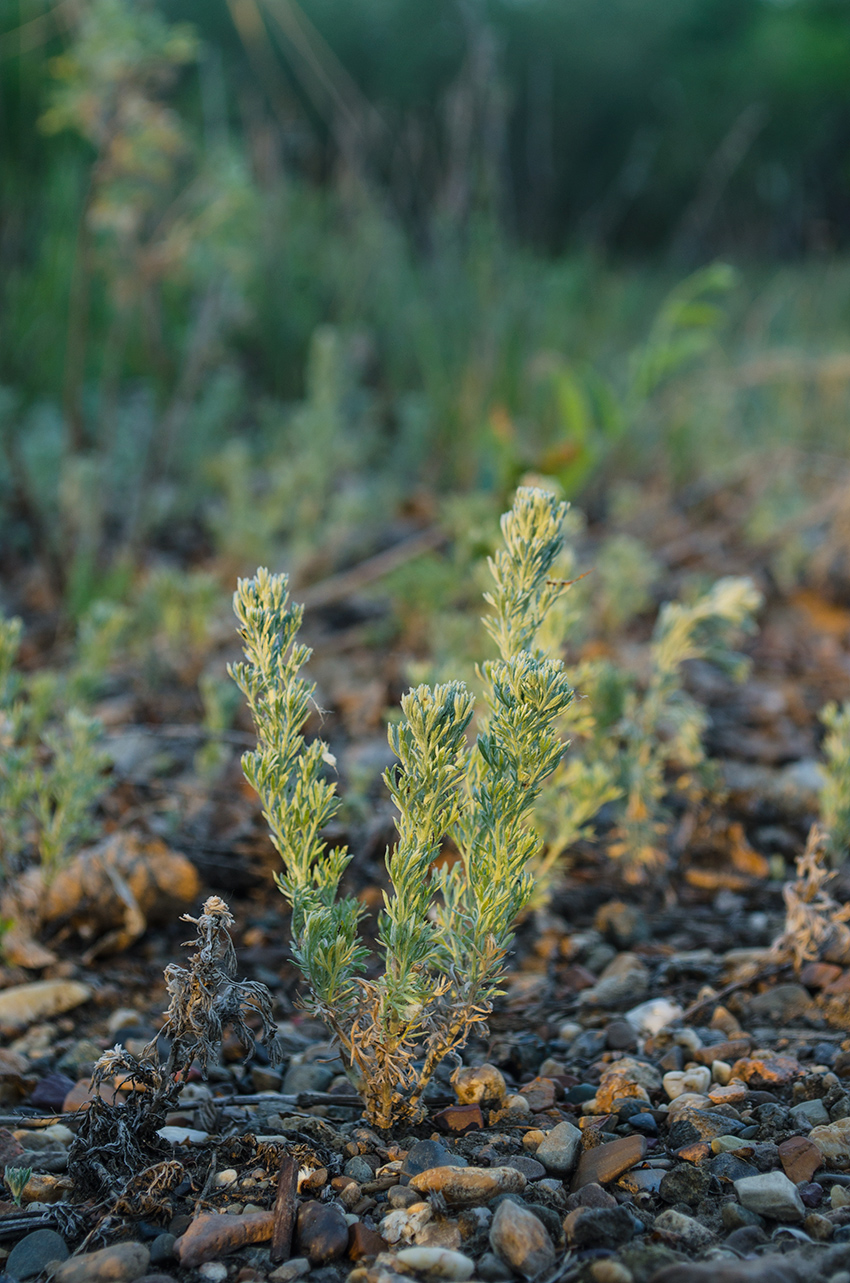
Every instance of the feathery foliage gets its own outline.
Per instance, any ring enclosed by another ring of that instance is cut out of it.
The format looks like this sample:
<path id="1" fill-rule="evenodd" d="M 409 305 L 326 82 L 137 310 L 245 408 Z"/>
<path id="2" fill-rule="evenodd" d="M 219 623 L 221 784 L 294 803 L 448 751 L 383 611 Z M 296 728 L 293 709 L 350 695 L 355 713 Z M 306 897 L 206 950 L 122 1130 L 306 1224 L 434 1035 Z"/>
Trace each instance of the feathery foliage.
<path id="1" fill-rule="evenodd" d="M 402 722 L 390 728 L 388 739 L 399 762 L 384 775 L 398 812 L 398 841 L 385 857 L 390 881 L 377 933 L 385 970 L 374 980 L 366 978 L 367 953 L 356 934 L 360 905 L 338 891 L 351 854 L 325 843 L 321 834 L 339 806 L 333 783 L 327 777 L 328 751 L 319 739 L 306 743 L 302 732 L 315 688 L 300 674 L 311 652 L 296 640 L 304 611 L 290 602 L 287 578 L 261 569 L 253 580 L 240 580 L 234 600 L 246 660 L 230 670 L 248 700 L 258 733 L 258 747 L 243 757 L 245 774 L 258 793 L 284 867 L 278 883 L 292 910 L 293 952 L 310 988 L 313 1007 L 338 1036 L 371 1121 L 380 1128 L 421 1117 L 421 1096 L 439 1061 L 462 1045 L 473 1027 L 485 1020 L 495 998 L 516 915 L 529 901 L 533 885 L 527 867 L 539 845 L 529 815 L 543 782 L 565 750 L 554 725 L 573 697 L 561 664 L 536 652 L 534 639 L 546 613 L 565 586 L 548 577 L 559 551 L 566 506 L 543 491 L 524 487 L 501 522 L 505 545 L 490 562 L 495 587 L 486 597 L 494 612 L 486 623 L 501 656 L 483 665 L 489 709 L 472 748 L 465 737 L 473 712 L 473 698 L 460 682 L 414 688 L 402 698 Z M 452 837 L 460 856 L 451 866 L 435 867 L 445 836 Z"/>

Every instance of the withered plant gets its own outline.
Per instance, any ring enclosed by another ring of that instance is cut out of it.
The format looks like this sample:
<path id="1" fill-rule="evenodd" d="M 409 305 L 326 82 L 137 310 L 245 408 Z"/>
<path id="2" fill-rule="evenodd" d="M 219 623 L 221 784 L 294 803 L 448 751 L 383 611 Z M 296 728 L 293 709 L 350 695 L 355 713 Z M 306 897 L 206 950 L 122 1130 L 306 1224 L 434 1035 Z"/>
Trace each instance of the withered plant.
<path id="1" fill-rule="evenodd" d="M 280 1058 L 269 990 L 258 982 L 236 980 L 236 956 L 230 933 L 234 920 L 226 903 L 216 896 L 208 898 L 198 919 L 185 914 L 181 919 L 196 925 L 196 937 L 185 946 L 196 947 L 187 967 L 168 965 L 165 976 L 170 1002 L 161 1031 L 137 1056 L 119 1045 L 105 1052 L 95 1064 L 92 1082 L 96 1094 L 82 1120 L 69 1154 L 69 1171 L 87 1194 L 117 1197 L 124 1207 L 135 1191 L 147 1208 L 160 1204 L 163 1191 L 174 1184 L 177 1164 L 165 1161 L 170 1149 L 159 1133 L 169 1112 L 175 1108 L 191 1067 L 196 1063 L 205 1077 L 210 1062 L 219 1055 L 224 1028 L 230 1025 L 248 1055 L 254 1051 L 255 1035 L 247 1021 L 252 1014 L 259 1016 L 272 1064 Z M 170 1048 L 164 1064 L 159 1061 L 158 1040 L 163 1036 L 170 1038 Z M 140 1173 L 147 1173 L 150 1179 L 139 1185 Z"/>
<path id="2" fill-rule="evenodd" d="M 836 875 L 828 866 L 829 836 L 820 826 L 814 824 L 810 829 L 804 853 L 796 861 L 797 879 L 785 885 L 783 892 L 786 908 L 785 931 L 774 944 L 773 951 L 781 961 L 791 961 L 798 972 L 806 962 L 821 960 L 847 963 L 850 959 L 850 904 L 836 901 L 827 888 Z"/>

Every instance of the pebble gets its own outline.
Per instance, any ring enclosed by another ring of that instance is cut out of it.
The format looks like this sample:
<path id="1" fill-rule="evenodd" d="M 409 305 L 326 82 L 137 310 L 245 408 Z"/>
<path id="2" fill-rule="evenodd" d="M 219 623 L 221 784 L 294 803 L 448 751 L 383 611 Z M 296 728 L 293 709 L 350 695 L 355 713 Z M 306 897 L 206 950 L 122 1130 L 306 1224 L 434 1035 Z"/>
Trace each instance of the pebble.
<path id="1" fill-rule="evenodd" d="M 159 1266 L 174 1260 L 174 1247 L 176 1240 L 176 1235 L 166 1232 L 158 1235 L 152 1242 L 150 1248 L 150 1264 Z"/>
<path id="2" fill-rule="evenodd" d="M 534 1158 L 526 1155 L 519 1155 L 506 1160 L 504 1164 L 522 1173 L 528 1182 L 535 1182 L 546 1176 L 546 1167 Z"/>
<path id="3" fill-rule="evenodd" d="M 569 1245 L 575 1249 L 594 1248 L 615 1249 L 630 1241 L 635 1231 L 634 1219 L 627 1206 L 616 1205 L 612 1207 L 579 1207 L 571 1211 L 564 1220 L 564 1231 Z"/>
<path id="4" fill-rule="evenodd" d="M 479 1259 L 477 1265 L 478 1277 L 486 1283 L 511 1283 L 514 1278 L 513 1270 L 493 1252 L 485 1252 Z"/>
<path id="5" fill-rule="evenodd" d="M 432 1217 L 430 1204 L 420 1201 L 407 1208 L 396 1209 L 384 1216 L 379 1225 L 380 1234 L 391 1245 L 402 1241 L 410 1243 Z"/>
<path id="6" fill-rule="evenodd" d="M 683 1203 L 696 1206 L 707 1193 L 711 1178 L 708 1171 L 703 1167 L 685 1163 L 663 1174 L 659 1188 L 660 1197 L 666 1202 L 672 1204 Z"/>
<path id="7" fill-rule="evenodd" d="M 74 1256 L 64 1261 L 53 1274 L 54 1283 L 132 1283 L 146 1274 L 150 1256 L 148 1248 L 139 1243 L 122 1242 L 97 1251 Z"/>
<path id="8" fill-rule="evenodd" d="M 217 1261 L 210 1261 L 202 1263 L 198 1270 L 199 1276 L 207 1283 L 223 1283 L 227 1277 L 228 1271 L 227 1267 L 223 1262 Z"/>
<path id="9" fill-rule="evenodd" d="M 593 1262 L 590 1266 L 589 1274 L 594 1283 L 634 1283 L 634 1277 L 631 1271 L 619 1261 L 610 1258 Z"/>
<path id="10" fill-rule="evenodd" d="M 682 1095 L 690 1092 L 704 1094 L 709 1088 L 711 1081 L 711 1070 L 704 1066 L 695 1066 L 687 1070 L 667 1072 L 661 1081 L 669 1100 L 673 1100 Z"/>
<path id="11" fill-rule="evenodd" d="M 517 1272 L 528 1277 L 533 1277 L 551 1269 L 556 1259 L 556 1252 L 550 1236 L 542 1221 L 528 1209 L 510 1200 L 505 1200 L 498 1207 L 492 1221 L 489 1232 L 489 1241 L 492 1249 Z"/>
<path id="12" fill-rule="evenodd" d="M 812 1099 L 803 1101 L 790 1107 L 789 1112 L 795 1121 L 796 1125 L 803 1125 L 811 1128 L 819 1126 L 829 1126 L 831 1119 L 822 1099 Z"/>
<path id="13" fill-rule="evenodd" d="M 827 1164 L 843 1168 L 850 1167 L 850 1116 L 823 1126 L 816 1126 L 809 1134 L 808 1139 L 817 1146 Z"/>
<path id="14" fill-rule="evenodd" d="M 271 1211 L 234 1215 L 223 1213 L 203 1213 L 191 1221 L 187 1229 L 176 1241 L 174 1248 L 175 1255 L 183 1267 L 190 1269 L 220 1254 L 226 1254 L 248 1244 L 267 1241 L 271 1238 L 274 1217 Z"/>
<path id="15" fill-rule="evenodd" d="M 668 1026 L 681 1019 L 684 1013 L 682 1007 L 665 998 L 655 998 L 642 1003 L 626 1012 L 624 1018 L 641 1033 L 648 1035 L 655 1035 Z"/>
<path id="16" fill-rule="evenodd" d="M 572 1184 L 572 1189 L 576 1190 L 587 1184 L 593 1183 L 604 1184 L 614 1179 L 643 1159 L 646 1153 L 647 1141 L 643 1135 L 631 1135 L 584 1151 L 581 1156 Z"/>
<path id="17" fill-rule="evenodd" d="M 577 1165 L 582 1148 L 582 1132 L 570 1122 L 566 1121 L 558 1124 L 547 1133 L 535 1151 L 535 1157 L 551 1175 L 563 1177 L 570 1176 Z"/>
<path id="18" fill-rule="evenodd" d="M 70 980 L 47 980 L 11 987 L 0 992 L 0 1026 L 18 1030 L 22 1030 L 38 1021 L 69 1011 L 88 1001 L 92 992 L 89 986 Z"/>
<path id="19" fill-rule="evenodd" d="M 778 1148 L 779 1156 L 784 1172 L 794 1184 L 810 1181 L 815 1173 L 823 1164 L 823 1156 L 817 1145 L 807 1138 L 799 1136 L 792 1136 L 781 1142 Z"/>
<path id="20" fill-rule="evenodd" d="M 209 1138 L 209 1133 L 198 1129 L 173 1125 L 167 1125 L 157 1130 L 157 1136 L 173 1145 L 196 1144 L 201 1143 Z"/>
<path id="21" fill-rule="evenodd" d="M 452 1076 L 452 1085 L 460 1103 L 499 1106 L 504 1101 L 507 1091 L 505 1080 L 499 1069 L 490 1063 L 475 1067 L 463 1067 Z"/>
<path id="22" fill-rule="evenodd" d="M 461 1252 L 432 1247 L 413 1247 L 396 1252 L 396 1259 L 404 1268 L 439 1278 L 461 1282 L 470 1278 L 475 1270 L 475 1263 Z"/>
<path id="23" fill-rule="evenodd" d="M 526 1184 L 526 1178 L 518 1171 L 506 1166 L 491 1168 L 439 1166 L 432 1168 L 413 1177 L 410 1182 L 411 1187 L 423 1195 L 440 1192 L 449 1204 L 461 1206 L 484 1203 L 503 1192 L 521 1192 Z"/>
<path id="24" fill-rule="evenodd" d="M 5 1263 L 5 1271 L 15 1279 L 23 1281 L 41 1273 L 51 1261 L 66 1261 L 70 1255 L 69 1250 L 62 1237 L 55 1231 L 48 1229 L 41 1229 L 28 1234 L 15 1245 Z"/>
<path id="25" fill-rule="evenodd" d="M 438 1141 L 428 1140 L 422 1140 L 415 1143 L 409 1150 L 401 1168 L 402 1173 L 413 1176 L 437 1167 L 447 1167 L 452 1166 L 467 1167 L 467 1160 L 459 1154 L 448 1149 Z"/>
<path id="26" fill-rule="evenodd" d="M 343 1173 L 347 1176 L 351 1177 L 354 1181 L 361 1185 L 374 1179 L 374 1173 L 373 1169 L 363 1156 L 356 1155 L 346 1161 L 343 1168 Z M 434 1148 L 441 1148 L 438 1145 Z"/>
<path id="27" fill-rule="evenodd" d="M 655 1218 L 653 1232 L 662 1232 L 672 1235 L 681 1240 L 686 1247 L 692 1250 L 697 1250 L 709 1245 L 713 1239 L 713 1234 L 708 1228 L 695 1219 L 672 1208 L 668 1208 Z"/>
<path id="28" fill-rule="evenodd" d="M 356 1262 L 366 1257 L 375 1257 L 387 1249 L 387 1243 L 377 1231 L 371 1228 L 355 1217 L 353 1223 L 349 1223 L 348 1256 Z M 350 1217 L 346 1217 L 347 1224 Z"/>
<path id="29" fill-rule="evenodd" d="M 781 1171 L 772 1171 L 734 1181 L 734 1189 L 742 1205 L 747 1209 L 772 1220 L 796 1222 L 803 1219 L 805 1209 L 795 1184 Z"/>
<path id="30" fill-rule="evenodd" d="M 272 1270 L 268 1276 L 269 1283 L 294 1283 L 294 1280 L 308 1274 L 311 1268 L 308 1259 L 301 1257 L 295 1257 Z"/>
<path id="31" fill-rule="evenodd" d="M 214 1187 L 224 1188 L 235 1185 L 238 1179 L 238 1172 L 234 1169 L 224 1169 L 216 1174 L 214 1181 Z"/>
<path id="32" fill-rule="evenodd" d="M 585 1106 L 585 1112 L 603 1113 L 610 1112 L 615 1100 L 633 1098 L 649 1102 L 649 1092 L 658 1090 L 661 1086 L 661 1078 L 656 1068 L 646 1062 L 625 1056 L 603 1071 L 594 1099 Z"/>
<path id="33" fill-rule="evenodd" d="M 286 1094 L 297 1094 L 301 1092 L 317 1092 L 327 1090 L 334 1076 L 334 1071 L 321 1063 L 309 1063 L 291 1064 L 284 1077 L 281 1091 Z"/>
<path id="34" fill-rule="evenodd" d="M 311 1200 L 299 1206 L 295 1228 L 295 1245 L 298 1255 L 306 1257 L 312 1265 L 321 1265 L 341 1257 L 348 1251 L 349 1229 L 345 1216 L 339 1208 L 332 1204 L 325 1204 Z"/>
<path id="35" fill-rule="evenodd" d="M 390 1207 L 396 1209 L 405 1209 L 420 1201 L 422 1197 L 415 1191 L 406 1186 L 401 1185 L 391 1186 L 387 1193 L 387 1201 Z"/>

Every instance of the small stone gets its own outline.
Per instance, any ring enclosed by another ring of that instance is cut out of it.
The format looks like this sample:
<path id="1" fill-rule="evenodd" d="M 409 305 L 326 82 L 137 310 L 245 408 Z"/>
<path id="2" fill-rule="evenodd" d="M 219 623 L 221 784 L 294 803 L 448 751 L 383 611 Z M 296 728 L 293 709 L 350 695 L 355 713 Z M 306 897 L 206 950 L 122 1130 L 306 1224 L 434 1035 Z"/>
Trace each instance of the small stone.
<path id="1" fill-rule="evenodd" d="M 750 999 L 747 1008 L 750 1017 L 754 1023 L 768 1022 L 783 1025 L 816 1013 L 816 1009 L 807 990 L 801 984 L 789 983 L 777 985 Z"/>
<path id="2" fill-rule="evenodd" d="M 828 1165 L 843 1168 L 850 1167 L 850 1117 L 845 1117 L 823 1126 L 817 1126 L 810 1133 L 808 1139 L 816 1145 Z"/>
<path id="3" fill-rule="evenodd" d="M 731 1080 L 726 1084 L 715 1083 L 708 1092 L 708 1099 L 714 1105 L 727 1104 L 736 1107 L 744 1103 L 750 1094 L 747 1086 L 738 1080 Z"/>
<path id="4" fill-rule="evenodd" d="M 668 1145 L 670 1149 L 677 1150 L 696 1141 L 710 1142 L 718 1136 L 737 1133 L 743 1130 L 743 1124 L 721 1113 L 691 1108 L 686 1108 L 679 1113 L 674 1122 L 670 1126 L 668 1136 Z"/>
<path id="5" fill-rule="evenodd" d="M 230 1186 L 235 1185 L 238 1179 L 238 1172 L 234 1169 L 224 1169 L 216 1174 L 214 1181 L 214 1186 L 220 1188 L 226 1188 Z"/>
<path id="6" fill-rule="evenodd" d="M 0 992 L 0 1027 L 21 1031 L 39 1020 L 43 1020 L 76 1008 L 89 1000 L 92 991 L 88 986 L 72 980 L 48 980 L 10 987 Z"/>
<path id="7" fill-rule="evenodd" d="M 132 1283 L 147 1272 L 150 1254 L 148 1248 L 139 1243 L 122 1242 L 100 1250 L 72 1257 L 64 1261 L 53 1274 L 54 1283 Z"/>
<path id="8" fill-rule="evenodd" d="M 754 1212 L 748 1210 L 735 1202 L 723 1203 L 721 1210 L 721 1218 L 724 1229 L 729 1232 L 745 1227 L 756 1226 L 763 1229 L 764 1219 Z"/>
<path id="9" fill-rule="evenodd" d="M 805 1181 L 798 1183 L 797 1188 L 804 1206 L 808 1208 L 817 1208 L 822 1203 L 825 1191 L 822 1185 L 816 1182 Z"/>
<path id="10" fill-rule="evenodd" d="M 630 1270 L 619 1261 L 610 1258 L 593 1262 L 590 1266 L 590 1277 L 594 1283 L 634 1283 L 634 1276 Z"/>
<path id="11" fill-rule="evenodd" d="M 175 1235 L 166 1232 L 158 1235 L 152 1242 L 150 1246 L 150 1265 L 155 1266 L 161 1266 L 175 1259 L 174 1248 L 176 1240 Z"/>
<path id="12" fill-rule="evenodd" d="M 310 1262 L 304 1257 L 295 1257 L 273 1269 L 268 1276 L 269 1283 L 294 1283 L 294 1280 L 308 1274 L 310 1270 Z"/>
<path id="13" fill-rule="evenodd" d="M 270 1210 L 258 1213 L 231 1215 L 224 1213 L 204 1213 L 192 1220 L 186 1230 L 177 1240 L 174 1246 L 175 1255 L 184 1268 L 193 1269 L 203 1262 L 222 1254 L 226 1254 L 249 1244 L 268 1241 L 271 1237 L 274 1217 Z"/>
<path id="14" fill-rule="evenodd" d="M 439 1220 L 431 1220 L 415 1233 L 413 1242 L 417 1245 L 432 1248 L 450 1250 L 454 1251 L 460 1248 L 463 1238 L 458 1220 L 444 1218 Z"/>
<path id="15" fill-rule="evenodd" d="M 537 1077 L 529 1083 L 523 1086 L 520 1092 L 526 1099 L 532 1112 L 541 1112 L 550 1109 L 554 1106 L 556 1097 L 556 1084 L 549 1078 Z"/>
<path id="16" fill-rule="evenodd" d="M 558 1124 L 547 1133 L 535 1152 L 535 1157 L 550 1174 L 563 1177 L 571 1175 L 578 1161 L 582 1148 L 582 1132 L 570 1122 L 566 1121 Z"/>
<path id="17" fill-rule="evenodd" d="M 750 1163 L 739 1158 L 730 1151 L 713 1156 L 708 1163 L 708 1168 L 713 1176 L 723 1182 L 734 1184 L 736 1180 L 756 1175 L 759 1170 Z"/>
<path id="18" fill-rule="evenodd" d="M 761 1089 L 769 1089 L 788 1085 L 803 1072 L 799 1062 L 794 1058 L 781 1056 L 756 1059 L 747 1058 L 736 1061 L 732 1068 L 733 1076 L 740 1078 L 752 1088 Z"/>
<path id="19" fill-rule="evenodd" d="M 773 1171 L 742 1179 L 734 1182 L 734 1188 L 739 1200 L 744 1207 L 770 1219 L 781 1221 L 796 1222 L 802 1220 L 805 1213 L 805 1209 L 796 1187 L 782 1171 Z"/>
<path id="20" fill-rule="evenodd" d="M 539 1218 L 526 1208 L 510 1200 L 504 1200 L 497 1209 L 490 1227 L 489 1236 L 490 1245 L 515 1271 L 528 1277 L 533 1277 L 552 1268 L 556 1258 L 555 1248 L 548 1232 Z"/>
<path id="21" fill-rule="evenodd" d="M 332 1204 L 325 1204 L 315 1201 L 309 1201 L 299 1206 L 295 1229 L 295 1245 L 298 1255 L 304 1256 L 314 1265 L 321 1265 L 345 1255 L 348 1249 L 349 1237 L 348 1225 L 341 1210 Z"/>
<path id="22" fill-rule="evenodd" d="M 217 1261 L 209 1261 L 201 1264 L 198 1270 L 198 1274 L 204 1281 L 204 1283 L 224 1283 L 228 1274 L 228 1268 L 223 1262 Z"/>
<path id="23" fill-rule="evenodd" d="M 432 1213 L 430 1205 L 425 1202 L 419 1202 L 405 1209 L 399 1208 L 392 1211 L 382 1218 L 379 1227 L 382 1237 L 391 1245 L 401 1242 L 411 1243 L 419 1231 L 430 1221 Z"/>
<path id="24" fill-rule="evenodd" d="M 404 1249 L 396 1253 L 396 1259 L 406 1269 L 426 1274 L 430 1276 L 455 1281 L 461 1283 L 471 1277 L 475 1269 L 474 1262 L 462 1253 L 437 1247 L 414 1247 Z"/>
<path id="25" fill-rule="evenodd" d="M 366 1226 L 363 1222 L 359 1220 L 349 1227 L 348 1255 L 353 1261 L 358 1261 L 366 1257 L 373 1257 L 386 1250 L 388 1244 L 377 1231 Z"/>
<path id="26" fill-rule="evenodd" d="M 594 925 L 596 930 L 618 948 L 623 949 L 646 940 L 649 935 L 649 928 L 645 917 L 639 908 L 620 900 L 613 900 L 601 906 L 596 914 Z"/>
<path id="27" fill-rule="evenodd" d="M 486 1252 L 479 1258 L 477 1270 L 478 1277 L 486 1283 L 512 1283 L 514 1276 L 513 1271 L 494 1252 Z"/>
<path id="28" fill-rule="evenodd" d="M 546 1167 L 535 1159 L 525 1155 L 518 1155 L 506 1160 L 504 1165 L 515 1169 L 523 1174 L 528 1182 L 537 1182 L 546 1176 Z"/>
<path id="29" fill-rule="evenodd" d="M 391 1187 L 387 1192 L 387 1201 L 391 1208 L 402 1209 L 408 1208 L 421 1200 L 421 1196 L 415 1191 L 409 1188 L 409 1186 L 397 1185 Z"/>
<path id="30" fill-rule="evenodd" d="M 167 1125 L 157 1130 L 157 1135 L 162 1139 L 173 1145 L 196 1144 L 201 1143 L 209 1138 L 209 1133 L 202 1130 L 174 1125 Z"/>
<path id="31" fill-rule="evenodd" d="M 404 1175 L 414 1176 L 436 1167 L 467 1166 L 467 1160 L 455 1152 L 448 1149 L 438 1141 L 430 1140 L 422 1140 L 415 1143 L 410 1149 L 402 1164 L 401 1170 Z"/>
<path id="32" fill-rule="evenodd" d="M 28 1234 L 15 1245 L 5 1263 L 5 1272 L 13 1278 L 22 1282 L 41 1273 L 51 1261 L 66 1261 L 70 1254 L 67 1246 L 59 1234 L 49 1229 L 41 1229 Z"/>
<path id="33" fill-rule="evenodd" d="M 654 1035 L 681 1018 L 683 1014 L 682 1007 L 665 998 L 655 998 L 642 1003 L 625 1013 L 625 1019 L 641 1033 L 648 1035 Z"/>
<path id="34" fill-rule="evenodd" d="M 462 1068 L 452 1076 L 452 1084 L 460 1104 L 486 1105 L 492 1107 L 502 1106 L 507 1091 L 504 1077 L 497 1067 L 488 1063 L 479 1066 Z"/>
<path id="35" fill-rule="evenodd" d="M 652 1168 L 633 1168 L 628 1171 L 616 1181 L 617 1187 L 632 1195 L 644 1193 L 655 1195 L 659 1193 L 661 1182 L 666 1174 L 663 1170 Z"/>
<path id="36" fill-rule="evenodd" d="M 88 1076 L 93 1072 L 95 1063 L 100 1057 L 102 1049 L 92 1039 L 80 1039 L 69 1048 L 56 1063 L 56 1070 L 63 1074 L 69 1074 L 75 1082 L 79 1077 Z"/>
<path id="37" fill-rule="evenodd" d="M 61 1113 L 66 1098 L 76 1085 L 76 1079 L 71 1079 L 64 1073 L 52 1072 L 41 1079 L 31 1094 L 30 1101 L 32 1105 L 49 1112 Z"/>
<path id="38" fill-rule="evenodd" d="M 518 1115 L 527 1114 L 531 1114 L 530 1105 L 523 1095 L 516 1093 L 507 1096 L 505 1102 L 505 1108 L 510 1112 Z"/>
<path id="39" fill-rule="evenodd" d="M 831 1238 L 835 1228 L 832 1222 L 826 1217 L 816 1212 L 810 1212 L 804 1219 L 801 1226 L 804 1232 L 816 1241 L 825 1241 Z"/>
<path id="40" fill-rule="evenodd" d="M 443 1165 L 428 1170 L 412 1177 L 409 1185 L 423 1195 L 439 1191 L 450 1205 L 465 1206 L 488 1202 L 498 1194 L 506 1192 L 515 1193 L 521 1192 L 526 1184 L 526 1178 L 518 1171 L 510 1167 L 482 1168 L 472 1167 L 462 1168 Z"/>
<path id="41" fill-rule="evenodd" d="M 713 1154 L 733 1152 L 738 1149 L 747 1148 L 747 1142 L 739 1137 L 727 1135 L 721 1135 L 712 1139 L 710 1143 L 710 1147 Z"/>
<path id="42" fill-rule="evenodd" d="M 570 1212 L 578 1207 L 611 1208 L 617 1206 L 617 1201 L 610 1193 L 597 1183 L 591 1183 L 568 1196 L 566 1204 L 566 1211 Z"/>
<path id="43" fill-rule="evenodd" d="M 572 1184 L 572 1189 L 576 1190 L 587 1184 L 594 1183 L 604 1184 L 612 1180 L 645 1157 L 647 1142 L 643 1135 L 630 1135 L 612 1142 L 605 1143 L 582 1153 Z"/>
<path id="44" fill-rule="evenodd" d="M 719 1059 L 714 1059 L 710 1065 L 712 1081 L 721 1086 L 726 1086 L 730 1081 L 732 1074 L 732 1066 L 726 1061 Z"/>
<path id="45" fill-rule="evenodd" d="M 811 1181 L 814 1174 L 823 1164 L 823 1156 L 818 1146 L 808 1139 L 800 1136 L 792 1136 L 781 1142 L 778 1147 L 779 1157 L 786 1175 L 795 1184 Z"/>
<path id="46" fill-rule="evenodd" d="M 653 1137 L 658 1135 L 658 1125 L 653 1115 L 647 1112 L 640 1112 L 632 1115 L 628 1120 L 629 1126 L 634 1130 L 648 1137 Z"/>
<path id="47" fill-rule="evenodd" d="M 687 1092 L 706 1093 L 711 1083 L 711 1070 L 704 1066 L 695 1066 L 688 1070 L 666 1073 L 661 1081 L 669 1100 L 673 1100 Z"/>
<path id="48" fill-rule="evenodd" d="M 343 1168 L 343 1173 L 359 1184 L 361 1185 L 374 1179 L 374 1171 L 365 1158 L 359 1155 L 355 1155 L 347 1160 Z"/>
<path id="49" fill-rule="evenodd" d="M 660 1196 L 666 1202 L 672 1204 L 684 1203 L 695 1207 L 707 1193 L 711 1177 L 704 1167 L 683 1164 L 664 1174 L 659 1187 Z"/>
<path id="50" fill-rule="evenodd" d="M 594 1248 L 615 1249 L 630 1241 L 635 1231 L 634 1219 L 627 1206 L 616 1205 L 606 1208 L 579 1207 L 570 1212 L 564 1220 L 564 1231 L 569 1245 L 575 1249 Z"/>
<path id="51" fill-rule="evenodd" d="M 831 1120 L 828 1112 L 822 1100 L 817 1098 L 809 1100 L 805 1100 L 795 1105 L 791 1106 L 788 1112 L 794 1119 L 797 1126 L 803 1125 L 811 1128 L 819 1126 L 828 1126 Z"/>
<path id="52" fill-rule="evenodd" d="M 697 1250 L 707 1246 L 714 1239 L 711 1231 L 692 1217 L 679 1212 L 672 1208 L 668 1208 L 655 1218 L 653 1232 L 661 1232 L 672 1235 L 680 1240 L 688 1249 Z"/>
<path id="53" fill-rule="evenodd" d="M 626 1019 L 611 1021 L 607 1026 L 605 1031 L 608 1050 L 633 1051 L 637 1050 L 637 1035 L 635 1027 Z"/>
<path id="54" fill-rule="evenodd" d="M 603 1113 L 611 1111 L 614 1100 L 633 1098 L 649 1102 L 649 1092 L 658 1090 L 661 1086 L 661 1078 L 656 1068 L 644 1061 L 625 1056 L 603 1071 L 595 1096 L 592 1109 L 585 1112 Z"/>
<path id="55" fill-rule="evenodd" d="M 535 1153 L 540 1144 L 545 1140 L 546 1133 L 539 1129 L 535 1128 L 531 1128 L 522 1135 L 522 1147 L 531 1153 Z"/>
<path id="56" fill-rule="evenodd" d="M 482 1130 L 484 1126 L 484 1117 L 480 1105 L 474 1104 L 462 1105 L 458 1104 L 446 1107 L 434 1115 L 434 1120 L 441 1131 L 460 1134 L 475 1130 Z"/>
<path id="57" fill-rule="evenodd" d="M 326 1065 L 314 1062 L 307 1062 L 299 1064 L 290 1064 L 283 1081 L 281 1092 L 288 1094 L 297 1094 L 301 1092 L 317 1092 L 324 1091 L 329 1087 L 334 1075 L 334 1071 Z"/>

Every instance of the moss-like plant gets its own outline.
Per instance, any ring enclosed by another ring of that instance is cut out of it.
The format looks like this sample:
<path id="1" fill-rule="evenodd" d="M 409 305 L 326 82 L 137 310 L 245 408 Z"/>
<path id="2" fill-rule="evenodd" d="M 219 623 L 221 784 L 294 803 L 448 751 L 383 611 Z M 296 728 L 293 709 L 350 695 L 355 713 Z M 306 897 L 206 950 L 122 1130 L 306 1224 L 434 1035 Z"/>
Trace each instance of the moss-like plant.
<path id="1" fill-rule="evenodd" d="M 307 743 L 302 733 L 315 687 L 300 675 L 311 651 L 296 640 L 304 611 L 290 602 L 287 578 L 261 569 L 253 579 L 240 581 L 234 600 L 246 660 L 230 669 L 249 703 L 258 733 L 258 747 L 242 758 L 246 776 L 257 791 L 284 867 L 278 883 L 291 909 L 293 952 L 310 988 L 312 1006 L 338 1037 L 372 1124 L 383 1128 L 422 1117 L 421 1096 L 440 1060 L 463 1045 L 473 1027 L 486 1019 L 496 995 L 516 916 L 531 898 L 532 882 L 528 867 L 539 846 L 529 814 L 543 782 L 559 761 L 565 747 L 554 726 L 573 696 L 561 664 L 538 653 L 534 639 L 547 611 L 565 587 L 549 574 L 559 551 L 566 506 L 542 490 L 522 488 L 501 523 L 505 545 L 490 562 L 495 587 L 486 597 L 493 610 L 486 627 L 498 645 L 499 658 L 482 665 L 489 707 L 472 748 L 466 738 L 474 700 L 461 682 L 415 688 L 402 698 L 402 719 L 388 734 L 399 763 L 384 775 L 398 812 L 398 841 L 385 857 L 392 889 L 386 892 L 377 935 L 385 969 L 374 979 L 365 976 L 369 956 L 358 938 L 359 901 L 339 893 L 351 855 L 346 849 L 327 846 L 322 834 L 340 804 L 326 770 L 327 748 L 320 739 Z M 450 868 L 434 868 L 445 836 L 451 835 L 460 857 Z"/>

